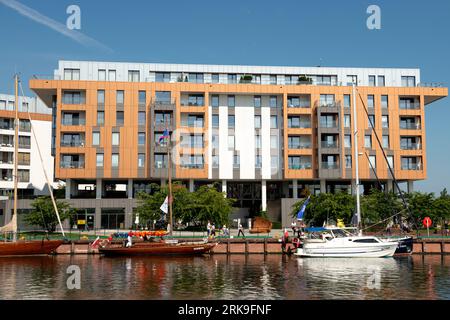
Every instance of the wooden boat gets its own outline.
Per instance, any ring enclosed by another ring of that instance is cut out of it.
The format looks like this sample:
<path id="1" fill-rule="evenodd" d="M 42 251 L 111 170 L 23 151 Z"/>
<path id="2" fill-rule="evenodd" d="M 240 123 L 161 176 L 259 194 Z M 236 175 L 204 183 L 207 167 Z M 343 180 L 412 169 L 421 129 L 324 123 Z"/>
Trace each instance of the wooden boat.
<path id="1" fill-rule="evenodd" d="M 148 243 L 137 243 L 130 247 L 116 246 L 109 246 L 98 249 L 100 253 L 106 256 L 118 256 L 151 255 L 199 255 L 208 253 L 219 243 L 209 243 L 205 242 L 197 243 L 188 243 L 190 242 L 181 243 L 150 242 Z"/>
<path id="2" fill-rule="evenodd" d="M 27 241 L 5 242 L 0 242 L 0 257 L 17 256 L 44 255 L 53 254 L 59 246 L 65 241 L 61 240 L 45 240 L 38 241 L 40 240 Z"/>

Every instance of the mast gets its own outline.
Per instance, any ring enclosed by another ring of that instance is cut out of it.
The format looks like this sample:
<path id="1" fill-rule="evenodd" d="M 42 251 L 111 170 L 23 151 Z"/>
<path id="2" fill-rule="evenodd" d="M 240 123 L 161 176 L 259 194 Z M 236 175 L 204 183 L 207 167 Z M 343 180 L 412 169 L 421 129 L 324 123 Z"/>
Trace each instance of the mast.
<path id="1" fill-rule="evenodd" d="M 14 181 L 14 193 L 13 216 L 13 238 L 15 242 L 17 239 L 17 228 L 18 230 L 17 221 L 17 209 L 18 187 L 18 157 L 19 135 L 19 114 L 18 107 L 19 109 L 18 92 L 18 76 L 19 75 L 15 74 L 15 126 L 14 149 L 14 171 L 13 175 Z"/>
<path id="2" fill-rule="evenodd" d="M 168 197 L 169 211 L 169 223 L 170 227 L 169 232 L 170 236 L 172 236 L 173 222 L 173 217 L 172 210 L 173 212 L 172 203 L 172 187 L 171 166 L 171 159 L 170 154 L 171 140 L 171 136 L 168 129 L 169 136 L 168 143 L 167 152 L 168 160 L 167 158 L 168 164 L 168 178 L 169 190 L 168 188 L 169 193 Z"/>
<path id="3" fill-rule="evenodd" d="M 356 208 L 357 224 L 358 230 L 361 230 L 361 219 L 360 204 L 359 183 L 360 185 L 359 176 L 359 161 L 358 156 L 359 158 L 358 147 L 358 134 L 357 119 L 356 96 L 356 84 L 354 81 L 352 85 L 353 107 L 353 113 L 354 139 L 353 137 L 354 143 L 354 148 L 355 174 L 356 196 Z"/>

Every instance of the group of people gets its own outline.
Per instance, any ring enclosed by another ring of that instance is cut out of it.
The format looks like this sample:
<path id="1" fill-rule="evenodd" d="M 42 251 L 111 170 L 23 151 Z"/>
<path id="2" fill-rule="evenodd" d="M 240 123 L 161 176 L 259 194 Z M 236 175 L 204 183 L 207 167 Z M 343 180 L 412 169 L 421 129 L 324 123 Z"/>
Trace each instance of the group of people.
<path id="1" fill-rule="evenodd" d="M 215 238 L 216 236 L 216 228 L 214 222 L 212 225 L 210 221 L 208 221 L 207 228 L 207 234 L 208 238 Z M 224 236 L 230 236 L 230 231 L 225 224 L 224 224 L 220 230 L 220 233 Z M 241 236 L 245 238 L 244 230 L 242 224 L 239 223 L 238 230 L 238 236 Z"/>

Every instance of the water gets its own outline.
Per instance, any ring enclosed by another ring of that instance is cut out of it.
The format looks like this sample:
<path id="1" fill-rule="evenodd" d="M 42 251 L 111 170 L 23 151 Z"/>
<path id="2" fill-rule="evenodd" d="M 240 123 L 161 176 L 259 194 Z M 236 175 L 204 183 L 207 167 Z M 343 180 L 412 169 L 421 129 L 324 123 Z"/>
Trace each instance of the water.
<path id="1" fill-rule="evenodd" d="M 0 258 L 0 299 L 7 299 L 265 299 L 450 299 L 450 256 L 435 255 L 377 259 L 328 259 L 316 258 L 302 259 L 277 255 L 220 255 L 196 257 L 162 257 L 112 258 L 82 255 L 72 256 L 59 255 L 54 257 Z M 69 265 L 78 265 L 81 271 L 81 289 L 68 290 L 66 282 L 69 276 L 66 271 Z"/>

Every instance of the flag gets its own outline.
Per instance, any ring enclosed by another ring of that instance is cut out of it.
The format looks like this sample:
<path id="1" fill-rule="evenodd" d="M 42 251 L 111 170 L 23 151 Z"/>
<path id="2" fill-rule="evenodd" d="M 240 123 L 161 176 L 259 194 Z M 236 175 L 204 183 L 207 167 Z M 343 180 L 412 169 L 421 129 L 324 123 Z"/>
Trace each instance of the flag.
<path id="1" fill-rule="evenodd" d="M 98 245 L 100 241 L 100 238 L 99 235 L 91 245 L 92 248 L 96 248 Z"/>
<path id="2" fill-rule="evenodd" d="M 297 220 L 299 220 L 299 221 L 303 219 L 303 216 L 305 212 L 306 207 L 310 200 L 310 196 L 308 196 L 308 197 L 304 202 L 301 208 L 298 212 L 297 216 Z"/>
<path id="3" fill-rule="evenodd" d="M 164 202 L 161 206 L 160 208 L 166 215 L 168 212 L 168 198 L 167 195 Z"/>
<path id="4" fill-rule="evenodd" d="M 161 142 L 162 142 L 167 138 L 169 138 L 169 133 L 168 129 L 165 129 L 165 130 L 162 135 L 159 139 L 158 143 L 161 144 Z"/>

